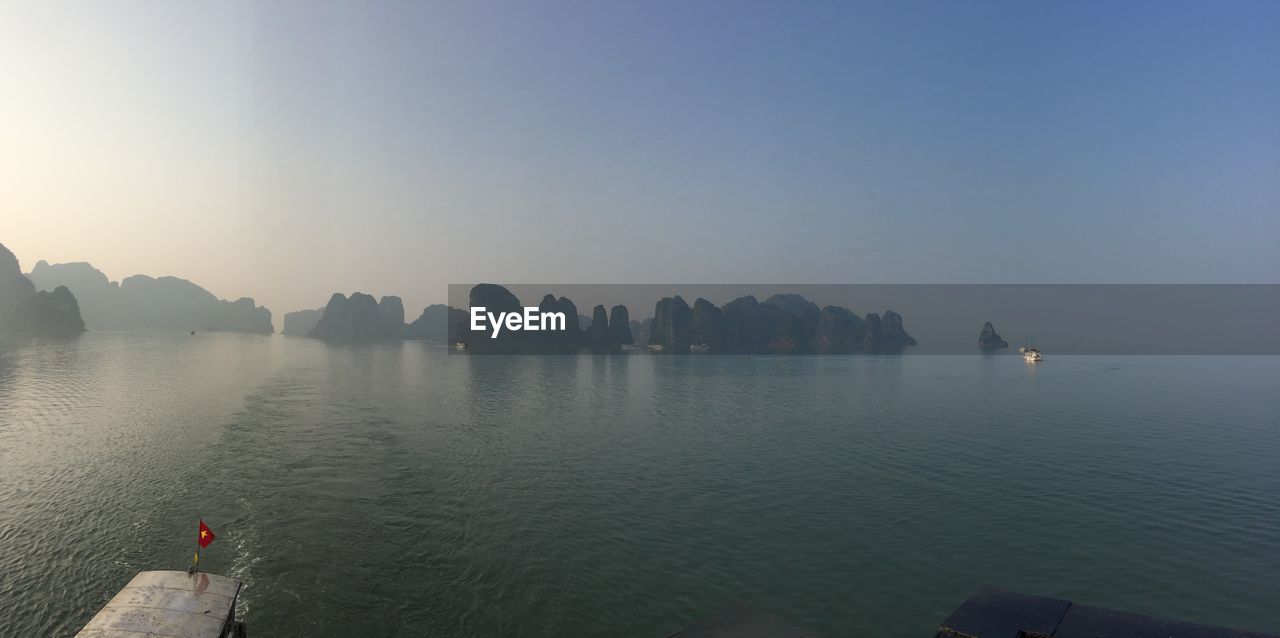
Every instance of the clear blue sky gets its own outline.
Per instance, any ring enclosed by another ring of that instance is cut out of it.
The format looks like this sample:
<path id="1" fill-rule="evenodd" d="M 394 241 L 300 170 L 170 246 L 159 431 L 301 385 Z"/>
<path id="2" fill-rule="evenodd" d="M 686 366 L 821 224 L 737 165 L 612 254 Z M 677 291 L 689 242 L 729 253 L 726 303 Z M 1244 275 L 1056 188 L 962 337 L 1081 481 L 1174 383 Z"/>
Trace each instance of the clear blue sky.
<path id="1" fill-rule="evenodd" d="M 1023 2 L 548 2 L 16 3 L 0 8 L 0 64 L 6 70 L 0 124 L 0 237 L 24 262 L 91 260 L 116 279 L 138 272 L 187 276 L 225 297 L 253 295 L 277 313 L 321 305 L 334 290 L 403 295 L 412 317 L 425 303 L 444 300 L 446 283 L 478 280 L 580 282 L 1278 282 L 1280 271 L 1280 2 Z"/>

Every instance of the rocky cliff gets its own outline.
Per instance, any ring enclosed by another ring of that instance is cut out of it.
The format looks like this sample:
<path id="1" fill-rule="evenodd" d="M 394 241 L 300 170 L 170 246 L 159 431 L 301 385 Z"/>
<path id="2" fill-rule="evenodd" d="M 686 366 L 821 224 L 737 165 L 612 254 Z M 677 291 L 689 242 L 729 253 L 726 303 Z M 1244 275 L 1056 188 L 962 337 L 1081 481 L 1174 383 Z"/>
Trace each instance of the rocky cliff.
<path id="1" fill-rule="evenodd" d="M 668 353 L 687 353 L 692 342 L 690 327 L 692 320 L 692 310 L 679 295 L 672 297 L 664 297 L 656 303 L 652 325 L 650 329 L 649 345 L 659 345 Z"/>
<path id="2" fill-rule="evenodd" d="M 382 308 L 371 295 L 355 292 L 349 298 L 340 293 L 334 293 L 326 306 L 318 323 L 307 335 L 312 337 L 335 343 L 360 343 L 402 338 L 403 333 L 403 309 L 400 314 L 401 320 L 398 325 L 388 316 L 394 314 L 391 308 Z"/>
<path id="3" fill-rule="evenodd" d="M 694 304 L 691 315 L 689 341 L 691 345 L 708 347 L 710 353 L 723 353 L 726 349 L 726 324 L 725 319 L 719 308 L 705 299 L 697 298 Z"/>
<path id="4" fill-rule="evenodd" d="M 986 322 L 982 327 L 978 339 L 978 347 L 982 350 L 994 350 L 1008 347 L 1008 343 L 997 334 L 991 322 Z"/>
<path id="5" fill-rule="evenodd" d="M 287 313 L 283 316 L 283 325 L 281 333 L 288 335 L 306 336 L 318 323 L 323 313 L 323 309 L 303 310 Z"/>
<path id="6" fill-rule="evenodd" d="M 612 343 L 616 344 L 619 348 L 624 345 L 630 345 L 634 343 L 632 331 L 632 326 L 633 322 L 629 320 L 629 313 L 627 309 L 624 305 L 616 305 L 610 310 L 609 321 L 610 338 Z"/>
<path id="7" fill-rule="evenodd" d="M 501 330 L 497 338 L 491 338 L 487 335 L 469 331 L 469 322 L 459 340 L 466 344 L 470 352 L 479 354 L 529 351 L 527 333 Z M 484 308 L 486 313 L 493 313 L 496 317 L 502 313 L 522 313 L 522 305 L 518 298 L 503 286 L 495 284 L 478 284 L 469 291 L 468 306 L 473 308 L 478 307 Z"/>
<path id="8" fill-rule="evenodd" d="M 867 330 L 866 321 L 857 315 L 842 307 L 828 305 L 821 309 L 815 333 L 815 351 L 821 354 L 843 354 L 856 352 L 862 349 Z"/>
<path id="9" fill-rule="evenodd" d="M 460 335 L 466 330 L 467 318 L 466 311 L 441 304 L 433 304 L 425 308 L 419 317 L 406 327 L 405 338 L 410 339 L 443 342 L 451 342 L 450 335 Z"/>
<path id="10" fill-rule="evenodd" d="M 572 353 L 577 351 L 581 346 L 584 337 L 584 333 L 576 305 L 566 297 L 556 297 L 551 294 L 546 294 L 538 306 L 540 313 L 562 313 L 565 318 L 565 325 L 564 330 L 556 331 L 546 331 L 539 333 L 526 333 L 524 338 L 532 344 L 536 344 L 536 351 L 551 353 Z"/>
<path id="11" fill-rule="evenodd" d="M 252 299 L 245 297 L 233 302 L 221 300 L 203 288 L 189 281 L 174 277 L 131 276 L 118 283 L 109 281 L 106 275 L 84 262 L 52 264 L 40 260 L 29 276 L 38 289 L 51 290 L 59 286 L 66 286 L 80 303 L 85 322 L 91 329 L 114 330 L 214 330 L 270 334 L 274 332 L 269 309 L 256 306 Z"/>
<path id="12" fill-rule="evenodd" d="M 744 296 L 736 299 L 724 305 L 722 311 L 726 324 L 725 351 L 732 353 L 768 353 L 777 331 L 778 324 L 784 313 L 779 306 L 772 304 L 760 304 L 754 296 Z"/>
<path id="13" fill-rule="evenodd" d="M 383 296 L 378 303 L 379 312 L 387 338 L 404 338 L 406 331 L 405 316 L 403 304 L 401 298 L 397 296 Z"/>
<path id="14" fill-rule="evenodd" d="M 881 319 L 882 333 L 878 344 L 868 344 L 868 347 L 877 348 L 883 351 L 890 351 L 899 350 L 907 346 L 917 345 L 917 341 L 905 331 L 901 315 L 891 310 L 886 310 Z"/>
<path id="15" fill-rule="evenodd" d="M 830 306 L 820 309 L 799 294 L 773 295 L 762 304 L 752 296 L 738 298 L 718 309 L 706 299 L 698 299 L 686 318 L 682 299 L 665 298 L 657 304 L 649 343 L 662 344 L 664 353 L 686 353 L 690 345 L 705 345 L 714 353 L 763 353 L 786 354 L 820 353 L 896 352 L 917 342 L 904 330 L 902 316 L 892 311 L 886 311 L 883 316 L 872 312 L 862 319 L 845 308 Z"/>
<path id="16" fill-rule="evenodd" d="M 652 326 L 652 318 L 646 318 L 640 321 L 631 320 L 630 325 L 633 338 L 633 344 L 639 346 L 647 346 L 649 343 L 649 339 Z"/>
<path id="17" fill-rule="evenodd" d="M 64 286 L 57 286 L 51 291 L 37 291 L 35 285 L 22 273 L 16 256 L 5 247 L 0 244 L 0 334 L 11 335 L 39 334 L 46 335 L 72 335 L 82 333 L 85 329 L 77 300 L 72 292 Z"/>
<path id="18" fill-rule="evenodd" d="M 631 320 L 626 306 L 618 305 L 607 311 L 603 304 L 593 307 L 591 316 L 581 320 L 573 300 L 547 293 L 537 307 L 539 314 L 558 313 L 566 317 L 563 330 L 500 329 L 495 339 L 487 317 L 483 331 L 472 331 L 469 311 L 436 304 L 426 308 L 418 319 L 406 327 L 403 323 L 403 308 L 398 297 L 384 297 L 376 304 L 370 296 L 357 293 L 348 298 L 335 293 L 310 335 L 330 341 L 353 342 L 400 338 L 439 340 L 447 334 L 449 343 L 463 342 L 470 353 L 609 353 L 622 351 L 624 345 L 661 346 L 661 353 L 688 354 L 693 346 L 703 352 L 734 354 L 765 353 L 784 354 L 825 353 L 896 352 L 916 342 L 904 329 L 902 317 L 893 311 L 861 317 L 844 308 L 833 306 L 821 308 L 797 294 L 774 295 L 762 303 L 751 296 L 738 298 L 719 308 L 706 299 L 698 298 L 691 308 L 680 296 L 662 298 L 655 305 L 653 317 L 639 322 Z M 470 290 L 468 304 L 496 317 L 508 312 L 524 316 L 524 305 L 507 288 L 494 284 L 479 284 Z"/>
<path id="19" fill-rule="evenodd" d="M 605 307 L 597 304 L 593 309 L 590 326 L 585 335 L 585 342 L 587 347 L 592 353 L 599 354 L 607 353 L 614 349 L 611 338 L 609 321 Z"/>

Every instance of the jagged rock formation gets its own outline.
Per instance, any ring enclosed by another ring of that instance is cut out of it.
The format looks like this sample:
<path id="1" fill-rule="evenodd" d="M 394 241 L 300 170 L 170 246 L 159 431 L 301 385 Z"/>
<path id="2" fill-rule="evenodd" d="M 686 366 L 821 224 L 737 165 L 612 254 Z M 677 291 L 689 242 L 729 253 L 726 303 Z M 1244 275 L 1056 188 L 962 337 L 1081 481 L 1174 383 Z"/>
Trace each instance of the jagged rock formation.
<path id="1" fill-rule="evenodd" d="M 680 296 L 663 298 L 656 303 L 652 326 L 650 330 L 649 341 L 650 345 L 661 345 L 666 353 L 687 353 L 692 342 L 692 335 L 689 329 L 692 322 L 692 311 L 688 305 Z"/>
<path id="2" fill-rule="evenodd" d="M 339 293 L 334 293 L 326 306 L 318 323 L 307 335 L 333 343 L 357 343 L 402 338 L 404 333 L 402 305 L 400 309 L 400 324 L 395 323 L 394 307 L 400 303 L 398 298 L 383 297 L 385 303 L 381 307 L 371 295 L 355 292 L 349 298 Z"/>
<path id="3" fill-rule="evenodd" d="M 616 344 L 620 347 L 624 345 L 630 345 L 634 343 L 632 328 L 633 322 L 629 318 L 629 313 L 627 309 L 624 305 L 616 305 L 611 308 L 609 319 L 609 323 L 610 339 L 612 343 Z"/>
<path id="4" fill-rule="evenodd" d="M 762 303 L 777 307 L 786 314 L 801 318 L 806 324 L 810 322 L 816 324 L 820 310 L 817 305 L 798 294 L 786 293 L 782 294 L 775 294 L 767 299 Z"/>
<path id="5" fill-rule="evenodd" d="M 885 350 L 897 350 L 907 346 L 917 345 L 917 341 L 905 331 L 901 315 L 891 310 L 886 310 L 882 317 L 882 334 L 880 343 L 869 347 Z"/>
<path id="6" fill-rule="evenodd" d="M 16 256 L 0 243 L 0 334 L 15 334 L 72 335 L 84 332 L 85 327 L 76 298 L 68 288 L 59 285 L 52 291 L 37 291 L 33 282 L 23 275 Z"/>
<path id="7" fill-rule="evenodd" d="M 496 338 L 490 338 L 489 335 L 470 332 L 468 323 L 467 330 L 456 339 L 466 344 L 471 353 L 507 353 L 525 351 L 528 345 L 525 333 L 502 330 Z M 478 284 L 469 291 L 468 305 L 473 308 L 484 307 L 486 313 L 492 313 L 496 316 L 501 313 L 522 312 L 522 306 L 518 298 L 503 286 L 492 284 Z"/>
<path id="8" fill-rule="evenodd" d="M 388 334 L 388 338 L 404 338 L 406 331 L 404 307 L 401 298 L 397 296 L 383 296 L 378 303 L 379 311 L 382 319 L 382 323 Z"/>
<path id="9" fill-rule="evenodd" d="M 49 290 L 61 286 L 67 287 L 79 302 L 86 322 L 90 328 L 108 330 L 180 330 L 201 329 L 270 334 L 274 331 L 269 310 L 255 305 L 251 298 L 242 298 L 234 302 L 221 300 L 193 282 L 173 277 L 130 276 L 119 283 L 109 281 L 106 275 L 84 262 L 51 265 L 41 260 L 28 276 L 38 289 Z"/>
<path id="10" fill-rule="evenodd" d="M 798 294 L 773 295 L 762 304 L 753 295 L 735 299 L 719 309 L 704 299 L 697 300 L 687 322 L 681 322 L 683 300 L 666 298 L 655 307 L 654 330 L 649 336 L 649 343 L 662 344 L 664 353 L 687 353 L 689 344 L 706 346 L 714 353 L 774 353 L 778 354 L 811 353 L 895 352 L 917 342 L 903 329 L 902 316 L 892 311 L 886 311 L 883 318 L 878 313 L 870 313 L 863 319 L 844 308 L 829 306 L 821 309 Z"/>
<path id="11" fill-rule="evenodd" d="M 820 310 L 815 338 L 815 351 L 821 354 L 842 354 L 856 352 L 862 348 L 866 333 L 866 323 L 861 317 L 842 307 L 827 305 Z"/>
<path id="12" fill-rule="evenodd" d="M 466 331 L 467 315 L 465 311 L 441 304 L 433 304 L 426 307 L 418 318 L 406 327 L 404 337 L 409 339 L 444 342 L 450 341 L 450 335 L 461 335 Z"/>
<path id="13" fill-rule="evenodd" d="M 540 334 L 528 333 L 527 338 L 539 345 L 538 351 L 553 353 L 572 353 L 577 351 L 581 344 L 584 332 L 580 325 L 580 320 L 576 305 L 566 297 L 558 298 L 551 294 L 546 294 L 539 305 L 539 311 L 543 313 L 562 313 L 565 318 L 565 328 L 561 331 L 551 331 Z"/>
<path id="14" fill-rule="evenodd" d="M 28 275 L 38 290 L 52 290 L 59 286 L 66 286 L 76 298 L 88 328 L 99 330 L 113 330 L 124 329 L 131 324 L 117 283 L 110 282 L 107 276 L 86 262 L 78 262 L 52 265 L 41 259 Z"/>
<path id="15" fill-rule="evenodd" d="M 765 305 L 775 307 L 782 311 L 783 316 L 777 318 L 777 325 L 774 336 L 769 342 L 769 352 L 785 354 L 805 353 L 814 352 L 813 343 L 816 336 L 820 313 L 819 307 L 798 294 L 774 294 L 764 301 Z"/>
<path id="16" fill-rule="evenodd" d="M 541 312 L 562 312 L 569 318 L 568 330 L 555 332 L 501 331 L 498 338 L 464 329 L 459 334 L 472 352 L 574 352 L 584 350 L 599 353 L 620 351 L 625 343 L 661 347 L 654 351 L 675 354 L 689 353 L 694 345 L 698 351 L 717 353 L 863 353 L 896 352 L 917 342 L 904 329 L 902 317 L 897 312 L 869 313 L 864 319 L 843 308 L 832 306 L 821 308 L 797 294 L 774 295 L 762 303 L 752 296 L 736 299 L 719 308 L 706 299 L 697 299 L 692 308 L 679 296 L 662 298 L 655 305 L 653 318 L 632 322 L 625 306 L 616 306 L 607 314 L 603 305 L 595 306 L 584 331 L 572 323 L 577 309 L 568 299 L 546 295 L 539 306 Z M 470 305 L 486 307 L 486 312 L 521 312 L 521 302 L 504 287 L 484 283 L 471 290 Z"/>
<path id="17" fill-rule="evenodd" d="M 316 309 L 314 310 L 303 310 L 287 313 L 283 316 L 283 325 L 281 333 L 288 335 L 306 336 L 318 323 L 323 313 L 323 309 Z"/>
<path id="18" fill-rule="evenodd" d="M 615 305 L 608 313 L 603 305 L 596 305 L 593 309 L 589 327 L 583 334 L 582 342 L 589 351 L 596 354 L 621 352 L 623 345 L 628 345 L 633 343 L 631 324 L 628 311 L 625 306 Z"/>
<path id="19" fill-rule="evenodd" d="M 724 305 L 722 309 L 726 324 L 725 351 L 735 353 L 768 353 L 777 331 L 777 326 L 784 313 L 779 306 L 772 304 L 760 304 L 754 296 L 746 296 L 734 300 Z"/>
<path id="20" fill-rule="evenodd" d="M 459 328 L 452 339 L 466 344 L 468 351 L 474 353 L 574 353 L 586 349 L 597 353 L 618 352 L 623 342 L 631 342 L 626 307 L 619 306 L 614 308 L 615 321 L 611 321 L 603 306 L 595 306 L 591 317 L 586 318 L 578 314 L 577 307 L 569 298 L 546 294 L 538 305 L 539 314 L 556 313 L 564 316 L 564 328 L 559 330 L 525 330 L 517 331 L 501 330 L 495 339 L 489 331 L 483 333 L 470 330 L 469 311 L 449 311 L 457 313 Z M 468 302 L 471 307 L 484 307 L 486 313 L 523 313 L 522 303 L 504 287 L 493 284 L 480 284 L 471 289 Z M 584 331 L 582 323 L 588 326 Z"/>
<path id="21" fill-rule="evenodd" d="M 518 298 L 503 286 L 495 284 L 477 284 L 469 292 L 468 302 L 470 307 L 484 307 L 487 312 L 515 312 L 520 310 L 522 306 Z"/>
<path id="22" fill-rule="evenodd" d="M 652 324 L 652 318 L 647 318 L 641 321 L 631 320 L 630 325 L 633 338 L 633 344 L 639 346 L 647 346 L 649 342 L 649 337 Z"/>
<path id="23" fill-rule="evenodd" d="M 807 328 L 805 320 L 801 317 L 789 314 L 785 314 L 778 320 L 775 334 L 769 345 L 769 352 L 781 354 L 797 354 L 811 352 L 810 343 L 810 337 L 811 331 Z"/>
<path id="24" fill-rule="evenodd" d="M 726 349 L 726 323 L 722 312 L 710 302 L 702 298 L 697 298 L 692 309 L 689 340 L 692 345 L 709 347 L 709 353 L 723 353 Z"/>
<path id="25" fill-rule="evenodd" d="M 631 320 L 626 306 L 616 305 L 608 313 L 603 305 L 594 306 L 587 328 L 582 330 L 576 305 L 568 298 L 545 294 L 537 308 L 540 315 L 555 313 L 565 316 L 565 329 L 555 330 L 500 329 L 495 339 L 487 316 L 484 330 L 472 331 L 470 311 L 442 305 L 428 306 L 417 320 L 406 327 L 403 323 L 403 308 L 398 297 L 384 297 L 376 305 L 370 296 L 357 293 L 348 298 L 335 293 L 310 335 L 331 341 L 366 341 L 401 338 L 440 340 L 446 333 L 451 344 L 462 342 L 471 353 L 614 353 L 629 344 L 661 346 L 657 351 L 674 354 L 689 353 L 694 345 L 699 352 L 726 353 L 829 353 L 894 352 L 917 342 L 904 330 L 902 316 L 892 311 L 860 317 L 844 308 L 833 306 L 821 308 L 797 294 L 775 295 L 761 303 L 751 296 L 736 299 L 719 308 L 706 299 L 698 298 L 692 308 L 679 296 L 662 298 L 655 305 L 654 316 L 638 322 Z M 479 284 L 470 290 L 468 304 L 496 317 L 508 312 L 524 316 L 524 306 L 506 287 L 493 284 Z"/>
<path id="26" fill-rule="evenodd" d="M 591 320 L 591 326 L 587 331 L 585 337 L 586 345 L 592 353 L 599 354 L 609 352 L 612 348 L 609 322 L 604 305 L 596 305 L 593 309 Z"/>
<path id="27" fill-rule="evenodd" d="M 992 323 L 988 321 L 983 325 L 978 338 L 978 347 L 982 350 L 993 350 L 1008 347 L 1008 343 L 997 334 Z"/>
<path id="28" fill-rule="evenodd" d="M 893 311 L 886 311 L 883 317 L 877 313 L 868 313 L 865 318 L 865 335 L 862 342 L 862 349 L 869 352 L 896 352 L 907 346 L 916 345 L 916 340 L 908 335 L 903 328 L 901 316 Z"/>

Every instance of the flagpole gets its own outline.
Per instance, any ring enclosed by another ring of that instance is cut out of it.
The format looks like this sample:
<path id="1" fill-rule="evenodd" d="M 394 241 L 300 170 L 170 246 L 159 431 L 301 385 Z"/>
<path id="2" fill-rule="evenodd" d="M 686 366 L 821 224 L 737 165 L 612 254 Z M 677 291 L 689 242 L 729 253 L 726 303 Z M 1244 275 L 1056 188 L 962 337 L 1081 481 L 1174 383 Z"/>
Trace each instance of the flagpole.
<path id="1" fill-rule="evenodd" d="M 190 570 L 189 571 L 193 574 L 197 572 L 199 568 L 200 546 L 200 541 L 199 524 L 197 527 L 194 561 Z M 198 516 L 198 522 L 200 519 L 199 514 Z"/>

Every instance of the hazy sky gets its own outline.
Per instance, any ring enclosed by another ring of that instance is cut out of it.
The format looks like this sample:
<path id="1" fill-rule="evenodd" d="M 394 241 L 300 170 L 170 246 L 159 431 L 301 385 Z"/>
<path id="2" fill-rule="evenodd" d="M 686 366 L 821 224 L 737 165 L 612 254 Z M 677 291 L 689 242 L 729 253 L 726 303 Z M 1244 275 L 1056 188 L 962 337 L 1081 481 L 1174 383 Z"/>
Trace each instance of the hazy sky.
<path id="1" fill-rule="evenodd" d="M 90 261 L 116 280 L 135 273 L 188 277 L 222 297 L 253 296 L 276 313 L 322 305 L 333 291 L 402 295 L 411 318 L 428 302 L 444 301 L 449 282 L 1278 282 L 1280 271 L 1280 2 L 699 2 L 183 2 L 0 2 L 0 238 L 29 268 L 37 261 Z"/>

